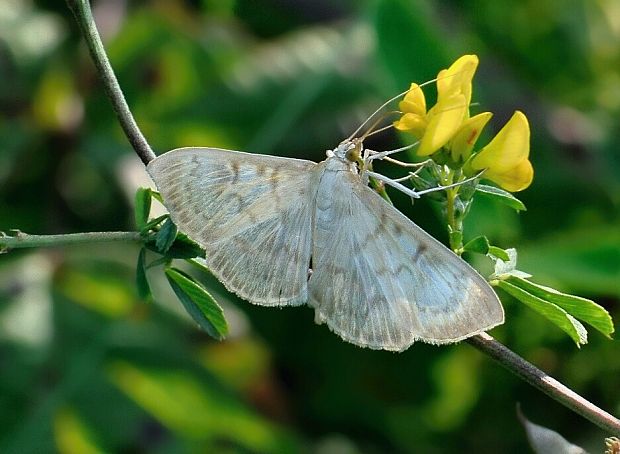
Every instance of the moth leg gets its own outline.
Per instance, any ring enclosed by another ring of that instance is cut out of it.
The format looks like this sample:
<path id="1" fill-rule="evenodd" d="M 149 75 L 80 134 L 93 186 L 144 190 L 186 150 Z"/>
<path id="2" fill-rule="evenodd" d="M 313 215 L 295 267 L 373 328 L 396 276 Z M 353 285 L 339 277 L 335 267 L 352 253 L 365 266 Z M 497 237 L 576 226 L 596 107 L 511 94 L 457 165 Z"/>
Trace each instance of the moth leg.
<path id="1" fill-rule="evenodd" d="M 409 188 L 401 184 L 398 180 L 392 179 L 376 172 L 368 171 L 364 173 L 391 186 L 409 196 L 413 198 L 420 198 L 422 195 L 437 191 L 453 188 L 474 180 L 480 177 L 484 171 L 482 171 L 470 178 L 448 185 L 435 187 L 419 191 Z"/>
<path id="2" fill-rule="evenodd" d="M 397 160 L 389 157 L 385 157 L 384 160 L 391 163 L 407 168 L 416 168 L 416 174 L 422 170 L 425 167 L 434 161 L 430 158 L 420 162 L 413 163 L 409 163 Z"/>
<path id="3" fill-rule="evenodd" d="M 442 185 L 427 189 L 419 191 L 417 191 L 418 197 L 425 194 L 442 190 L 451 188 L 456 187 L 475 180 L 479 178 L 484 172 L 483 170 L 471 177 L 461 181 L 448 185 L 442 186 Z"/>
<path id="4" fill-rule="evenodd" d="M 409 180 L 413 177 L 417 176 L 420 171 L 421 169 L 422 171 L 422 167 L 413 172 L 409 172 L 408 174 L 404 176 L 399 178 L 393 179 L 393 181 L 400 182 Z"/>
<path id="5" fill-rule="evenodd" d="M 418 175 L 431 160 L 430 159 L 420 163 L 416 163 L 416 167 L 418 167 L 415 171 L 411 172 L 408 172 L 408 174 L 402 177 L 392 180 L 398 182 L 406 181 L 414 177 L 418 176 Z"/>
<path id="6" fill-rule="evenodd" d="M 373 150 L 367 149 L 364 150 L 364 159 L 365 163 L 370 164 L 373 160 L 380 159 L 384 159 L 393 154 L 411 149 L 420 142 L 415 142 L 415 143 L 401 147 L 396 149 L 379 152 Z"/>
<path id="7" fill-rule="evenodd" d="M 365 171 L 365 174 L 395 188 L 409 196 L 413 198 L 420 198 L 420 193 L 403 185 L 399 182 L 395 180 L 378 173 L 370 171 Z"/>

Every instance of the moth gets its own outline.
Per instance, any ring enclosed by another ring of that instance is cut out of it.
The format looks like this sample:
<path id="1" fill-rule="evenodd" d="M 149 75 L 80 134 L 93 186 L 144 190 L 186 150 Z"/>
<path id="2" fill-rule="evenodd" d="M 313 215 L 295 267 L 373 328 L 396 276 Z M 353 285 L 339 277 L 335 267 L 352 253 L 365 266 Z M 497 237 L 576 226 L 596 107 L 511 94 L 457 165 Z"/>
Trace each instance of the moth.
<path id="1" fill-rule="evenodd" d="M 352 153 L 361 147 L 361 141 L 348 139 L 327 153 L 327 159 L 319 163 L 298 159 L 260 155 L 214 148 L 179 148 L 161 155 L 148 164 L 147 169 L 161 194 L 172 219 L 182 231 L 204 248 L 206 265 L 228 290 L 251 303 L 267 306 L 296 306 L 306 304 L 314 308 L 316 323 L 324 323 L 344 340 L 359 346 L 400 352 L 416 341 L 438 344 L 453 343 L 490 329 L 504 322 L 503 308 L 491 287 L 472 267 L 424 231 L 370 188 Z"/>

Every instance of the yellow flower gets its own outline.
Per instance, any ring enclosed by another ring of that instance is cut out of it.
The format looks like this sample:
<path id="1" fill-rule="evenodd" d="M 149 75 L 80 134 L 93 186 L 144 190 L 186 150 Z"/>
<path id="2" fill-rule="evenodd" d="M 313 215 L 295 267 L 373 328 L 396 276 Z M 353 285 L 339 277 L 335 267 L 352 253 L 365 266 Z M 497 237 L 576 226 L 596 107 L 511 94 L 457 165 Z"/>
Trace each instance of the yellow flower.
<path id="1" fill-rule="evenodd" d="M 530 132 L 528 120 L 522 112 L 516 111 L 512 117 L 487 146 L 482 149 L 471 161 L 470 166 L 473 171 L 485 170 L 483 177 L 494 182 L 507 191 L 516 192 L 527 188 L 533 180 L 533 169 L 529 160 L 530 140 Z"/>
<path id="2" fill-rule="evenodd" d="M 474 55 L 466 55 L 454 62 L 450 67 L 439 72 L 437 79 L 438 101 L 427 113 L 424 95 L 418 84 L 412 84 L 403 101 L 398 105 L 403 115 L 394 125 L 396 129 L 410 132 L 420 139 L 420 144 L 417 151 L 418 156 L 429 156 L 447 144 L 457 132 L 463 123 L 469 116 L 469 105 L 471 98 L 472 86 L 471 82 L 478 64 L 478 58 Z"/>
<path id="3" fill-rule="evenodd" d="M 399 109 L 403 112 L 403 116 L 394 123 L 394 127 L 399 130 L 409 132 L 420 138 L 423 134 L 426 127 L 426 103 L 424 94 L 418 84 L 412 83 L 409 90 L 406 94 L 403 100 L 399 104 Z"/>
<path id="4" fill-rule="evenodd" d="M 477 55 L 465 55 L 456 60 L 450 67 L 439 72 L 437 77 L 438 101 L 438 105 L 441 100 L 442 96 L 447 97 L 457 93 L 464 95 L 467 108 L 471 102 L 472 84 L 472 80 L 479 62 Z"/>
<path id="5" fill-rule="evenodd" d="M 530 133 L 528 121 L 524 114 L 517 111 L 491 142 L 478 153 L 472 156 L 473 149 L 483 129 L 493 115 L 488 111 L 469 118 L 469 107 L 472 96 L 472 80 L 478 65 L 478 57 L 474 55 L 466 55 L 456 60 L 450 67 L 439 72 L 436 80 L 438 96 L 436 104 L 427 111 L 425 97 L 419 85 L 413 83 L 399 106 L 402 116 L 393 124 L 396 129 L 414 134 L 420 140 L 416 153 L 420 156 L 430 156 L 443 148 L 451 156 L 446 162 L 446 155 L 442 153 L 437 160 L 452 166 L 462 166 L 466 175 L 473 175 L 483 169 L 483 178 L 490 180 L 509 191 L 514 192 L 527 188 L 533 180 L 533 169 L 529 159 L 529 149 Z"/>

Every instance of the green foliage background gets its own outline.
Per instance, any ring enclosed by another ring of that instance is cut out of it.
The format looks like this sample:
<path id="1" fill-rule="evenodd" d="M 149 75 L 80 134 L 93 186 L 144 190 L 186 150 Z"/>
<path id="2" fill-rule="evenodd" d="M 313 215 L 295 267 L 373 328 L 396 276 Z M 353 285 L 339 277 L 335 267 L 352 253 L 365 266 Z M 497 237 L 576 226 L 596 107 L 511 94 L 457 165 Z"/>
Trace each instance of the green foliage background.
<path id="1" fill-rule="evenodd" d="M 95 2 L 97 17 L 113 65 L 139 124 L 157 152 L 188 145 L 214 146 L 319 160 L 384 100 L 407 88 L 411 81 L 425 82 L 463 53 L 477 53 L 482 61 L 474 82 L 474 101 L 496 114 L 491 128 L 497 131 L 515 109 L 523 110 L 531 121 L 535 184 L 521 195 L 529 210 L 520 214 L 480 198 L 466 225 L 466 237 L 485 233 L 496 245 L 520 249 L 520 268 L 531 273 L 538 282 L 594 299 L 620 319 L 620 152 L 620 6 L 612 0 L 393 1 L 175 0 L 176 1 Z M 13 252 L 0 258 L 0 452 L 367 452 L 523 452 L 527 443 L 514 411 L 517 401 L 533 421 L 558 431 L 574 442 L 599 452 L 606 434 L 512 376 L 466 344 L 438 348 L 419 344 L 401 354 L 363 350 L 340 341 L 323 326 L 315 326 L 311 309 L 264 309 L 235 299 L 208 275 L 201 278 L 223 306 L 232 330 L 221 344 L 195 329 L 158 270 L 149 275 L 156 292 L 153 305 L 139 301 L 134 274 L 139 247 L 117 244 Z M 63 2 L 0 0 L 0 230 L 18 228 L 31 234 L 133 229 L 132 200 L 143 171 L 117 124 L 76 27 Z M 620 414 L 620 345 L 595 333 L 580 351 L 561 331 L 504 294 L 507 322 L 492 333 L 506 345 L 612 413 Z M 426 230 L 445 241 L 445 230 L 432 203 L 423 200 L 414 207 L 395 194 L 396 204 Z M 400 138 L 388 133 L 368 144 L 377 150 L 396 147 Z"/>

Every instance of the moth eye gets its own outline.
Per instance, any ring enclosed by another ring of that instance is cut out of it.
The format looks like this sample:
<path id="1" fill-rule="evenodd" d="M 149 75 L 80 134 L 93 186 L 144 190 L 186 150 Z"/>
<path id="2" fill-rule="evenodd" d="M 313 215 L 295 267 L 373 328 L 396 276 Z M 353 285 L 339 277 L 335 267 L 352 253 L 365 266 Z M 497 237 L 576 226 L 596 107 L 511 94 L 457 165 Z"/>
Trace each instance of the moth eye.
<path id="1" fill-rule="evenodd" d="M 360 159 L 360 153 L 358 148 L 357 146 L 353 148 L 352 148 L 346 152 L 345 157 L 348 161 L 353 162 L 358 162 Z"/>

